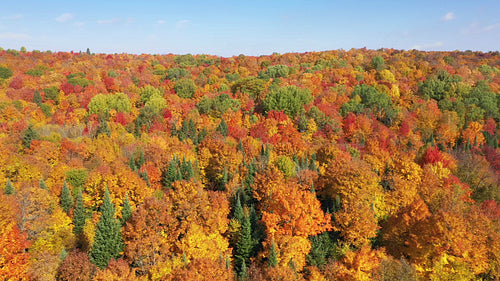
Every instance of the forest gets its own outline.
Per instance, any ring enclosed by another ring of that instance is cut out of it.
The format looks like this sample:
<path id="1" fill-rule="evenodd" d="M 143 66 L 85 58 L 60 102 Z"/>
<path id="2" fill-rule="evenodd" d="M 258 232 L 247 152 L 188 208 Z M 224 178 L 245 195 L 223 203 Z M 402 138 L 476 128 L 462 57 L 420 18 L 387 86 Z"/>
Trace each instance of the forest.
<path id="1" fill-rule="evenodd" d="M 0 275 L 2 280 L 369 280 L 500 280 L 500 52 L 463 51 L 435 52 L 387 49 L 359 49 L 249 56 L 218 57 L 209 55 L 97 54 L 86 52 L 21 51 L 0 49 Z"/>

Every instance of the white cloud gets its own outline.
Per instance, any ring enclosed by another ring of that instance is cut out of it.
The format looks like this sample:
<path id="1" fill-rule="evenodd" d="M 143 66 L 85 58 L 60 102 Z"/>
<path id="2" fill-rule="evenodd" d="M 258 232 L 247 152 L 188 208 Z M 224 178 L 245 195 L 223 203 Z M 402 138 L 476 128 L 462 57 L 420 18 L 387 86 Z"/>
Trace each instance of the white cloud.
<path id="1" fill-rule="evenodd" d="M 465 27 L 461 29 L 461 33 L 467 35 L 474 34 L 478 34 L 486 32 L 489 32 L 500 28 L 500 23 L 491 24 L 486 26 L 484 26 L 478 22 L 474 22 Z"/>
<path id="2" fill-rule="evenodd" d="M 73 14 L 69 13 L 65 13 L 63 14 L 62 14 L 58 17 L 56 19 L 57 22 L 62 22 L 60 23 L 66 22 L 74 18 Z"/>
<path id="3" fill-rule="evenodd" d="M 76 22 L 75 25 L 76 26 L 80 28 L 84 26 L 86 24 L 83 22 Z"/>
<path id="4" fill-rule="evenodd" d="M 133 17 L 131 17 L 127 19 L 127 24 L 131 24 L 135 23 L 136 19 Z"/>
<path id="5" fill-rule="evenodd" d="M 438 47 L 440 47 L 444 45 L 443 42 L 439 41 L 438 42 L 425 44 L 421 45 L 414 45 L 411 49 L 421 50 L 426 49 L 426 50 L 431 49 Z"/>
<path id="6" fill-rule="evenodd" d="M 490 31 L 492 30 L 500 27 L 500 23 L 496 23 L 496 24 L 489 25 L 483 28 L 484 31 Z"/>
<path id="7" fill-rule="evenodd" d="M 441 19 L 443 21 L 450 21 L 455 19 L 456 17 L 454 12 L 448 12 L 448 13 L 444 15 Z"/>
<path id="8" fill-rule="evenodd" d="M 176 28 L 179 29 L 184 29 L 188 27 L 190 23 L 190 21 L 188 20 L 181 20 L 176 23 Z"/>
<path id="9" fill-rule="evenodd" d="M 4 33 L 0 33 L 0 39 L 13 40 L 22 40 L 29 39 L 30 37 L 29 35 L 22 33 L 17 33 L 8 32 Z"/>
<path id="10" fill-rule="evenodd" d="M 161 24 L 160 25 L 167 23 L 166 22 L 165 20 L 159 20 L 158 19 L 157 24 Z"/>
<path id="11" fill-rule="evenodd" d="M 110 19 L 98 20 L 97 23 L 101 25 L 108 24 L 113 24 L 119 22 L 119 19 L 117 18 L 114 18 Z"/>

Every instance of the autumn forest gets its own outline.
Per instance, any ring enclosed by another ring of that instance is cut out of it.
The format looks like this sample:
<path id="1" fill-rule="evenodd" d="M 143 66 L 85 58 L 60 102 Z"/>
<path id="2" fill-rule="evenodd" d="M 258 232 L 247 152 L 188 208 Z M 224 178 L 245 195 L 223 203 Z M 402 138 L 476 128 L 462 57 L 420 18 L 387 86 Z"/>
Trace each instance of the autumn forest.
<path id="1" fill-rule="evenodd" d="M 437 52 L 359 49 L 249 56 L 95 54 L 88 52 L 21 51 L 0 49 L 0 277 L 7 280 L 500 280 L 500 52 Z"/>

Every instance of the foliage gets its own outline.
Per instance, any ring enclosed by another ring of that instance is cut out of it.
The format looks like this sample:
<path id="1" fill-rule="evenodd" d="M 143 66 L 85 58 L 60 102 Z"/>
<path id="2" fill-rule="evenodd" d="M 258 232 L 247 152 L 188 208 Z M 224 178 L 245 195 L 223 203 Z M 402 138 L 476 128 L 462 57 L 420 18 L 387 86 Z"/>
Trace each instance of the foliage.
<path id="1" fill-rule="evenodd" d="M 305 112 L 304 105 L 309 103 L 313 100 L 310 91 L 307 89 L 302 89 L 295 86 L 286 86 L 288 87 L 283 87 L 269 93 L 266 97 L 263 103 L 264 108 L 267 113 L 272 110 L 278 111 L 282 111 L 290 117 L 292 118 L 296 117 L 299 113 Z"/>

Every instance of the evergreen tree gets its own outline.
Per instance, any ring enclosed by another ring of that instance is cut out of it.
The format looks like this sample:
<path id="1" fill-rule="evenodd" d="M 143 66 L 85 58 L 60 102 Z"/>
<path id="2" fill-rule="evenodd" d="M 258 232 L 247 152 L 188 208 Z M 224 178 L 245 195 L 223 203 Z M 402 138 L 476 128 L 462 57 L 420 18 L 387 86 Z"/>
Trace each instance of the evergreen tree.
<path id="1" fill-rule="evenodd" d="M 39 137 L 38 133 L 34 130 L 32 125 L 30 124 L 28 128 L 24 131 L 23 136 L 23 141 L 22 141 L 24 149 L 25 148 L 30 148 L 31 144 L 32 141 L 39 138 Z"/>
<path id="2" fill-rule="evenodd" d="M 64 182 L 61 194 L 60 203 L 61 206 L 67 214 L 73 205 L 73 201 L 70 190 L 66 183 L 67 182 Z"/>
<path id="3" fill-rule="evenodd" d="M 250 217 L 247 215 L 245 215 L 241 226 L 240 235 L 237 245 L 235 258 L 236 258 L 237 265 L 241 265 L 248 261 L 250 257 L 253 247 L 251 232 L 251 228 Z"/>
<path id="4" fill-rule="evenodd" d="M 247 272 L 246 263 L 244 260 L 243 263 L 242 263 L 240 268 L 239 277 L 240 277 L 239 280 L 243 280 L 241 281 L 247 280 Z"/>
<path id="5" fill-rule="evenodd" d="M 145 170 L 141 172 L 140 171 L 139 175 L 146 183 L 149 188 L 150 185 L 149 178 L 147 172 L 147 170 Z"/>
<path id="6" fill-rule="evenodd" d="M 175 160 L 173 159 L 172 159 L 169 164 L 167 169 L 164 173 L 163 180 L 163 184 L 166 188 L 170 188 L 172 187 L 172 183 L 176 180 L 177 170 L 177 165 Z"/>
<path id="7" fill-rule="evenodd" d="M 41 189 L 47 189 L 47 187 L 43 179 L 43 177 L 40 181 L 39 186 Z"/>
<path id="8" fill-rule="evenodd" d="M 122 209 L 122 213 L 121 222 L 123 226 L 132 215 L 132 211 L 129 199 L 128 194 L 126 194 Z"/>
<path id="9" fill-rule="evenodd" d="M 228 174 L 227 169 L 228 168 L 224 167 L 223 174 L 222 174 L 220 190 L 225 190 L 225 187 L 229 180 L 228 177 L 229 177 Z"/>
<path id="10" fill-rule="evenodd" d="M 76 206 L 74 211 L 73 220 L 74 227 L 73 230 L 74 234 L 77 235 L 81 234 L 83 232 L 83 228 L 85 224 L 85 209 L 83 204 L 82 191 L 83 190 L 79 189 L 76 201 Z"/>
<path id="11" fill-rule="evenodd" d="M 39 106 L 39 105 L 43 103 L 42 97 L 41 96 L 38 90 L 35 90 L 33 98 L 33 102 Z"/>
<path id="12" fill-rule="evenodd" d="M 187 164 L 186 177 L 185 179 L 188 180 L 192 178 L 194 178 L 194 172 L 192 164 L 190 160 L 189 160 Z"/>
<path id="13" fill-rule="evenodd" d="M 142 149 L 141 149 L 138 162 L 137 161 L 137 165 L 139 168 L 142 167 L 145 162 L 145 157 Z"/>
<path id="14" fill-rule="evenodd" d="M 136 172 L 138 169 L 136 165 L 135 160 L 133 156 L 131 156 L 129 160 L 129 166 L 131 170 Z"/>
<path id="15" fill-rule="evenodd" d="M 5 189 L 4 190 L 4 194 L 9 195 L 11 195 L 15 193 L 15 191 L 14 187 L 11 182 L 10 179 L 8 179 L 6 185 Z"/>
<path id="16" fill-rule="evenodd" d="M 224 119 L 222 118 L 220 123 L 217 128 L 216 131 L 220 133 L 222 136 L 227 137 L 229 133 L 227 124 L 226 123 Z"/>
<path id="17" fill-rule="evenodd" d="M 271 246 L 270 252 L 269 254 L 268 267 L 273 267 L 273 268 L 277 266 L 278 264 L 276 249 L 275 244 L 273 239 Z"/>
<path id="18" fill-rule="evenodd" d="M 121 224 L 115 217 L 115 208 L 111 201 L 108 189 L 106 187 L 103 205 L 100 207 L 101 213 L 100 219 L 96 226 L 94 242 L 89 253 L 91 262 L 101 269 L 104 269 L 108 264 L 111 258 L 118 258 L 123 248 L 123 244 L 121 232 Z"/>
<path id="19" fill-rule="evenodd" d="M 244 223 L 243 222 L 244 216 L 243 209 L 240 198 L 239 194 L 237 194 L 237 196 L 234 209 L 233 217 L 237 219 L 240 224 Z"/>

